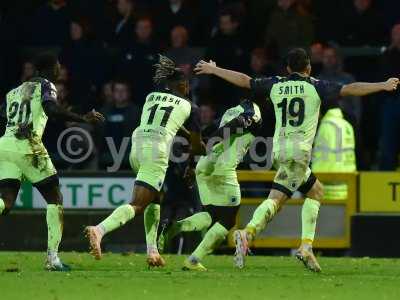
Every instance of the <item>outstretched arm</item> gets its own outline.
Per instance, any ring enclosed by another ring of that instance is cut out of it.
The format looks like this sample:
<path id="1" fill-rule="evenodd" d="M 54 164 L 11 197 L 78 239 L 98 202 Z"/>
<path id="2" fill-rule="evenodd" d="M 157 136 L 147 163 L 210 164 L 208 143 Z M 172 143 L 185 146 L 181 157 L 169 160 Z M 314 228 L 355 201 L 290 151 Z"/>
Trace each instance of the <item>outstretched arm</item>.
<path id="1" fill-rule="evenodd" d="M 385 82 L 371 83 L 357 82 L 349 84 L 343 86 L 339 94 L 344 97 L 347 96 L 364 96 L 375 93 L 383 91 L 388 91 L 390 92 L 396 90 L 399 83 L 399 78 L 390 78 Z"/>
<path id="2" fill-rule="evenodd" d="M 57 91 L 53 83 L 44 79 L 41 83 L 41 92 L 42 106 L 44 111 L 49 118 L 53 118 L 57 120 L 66 122 L 67 121 L 74 122 L 95 123 L 104 122 L 104 116 L 100 113 L 93 110 L 84 115 L 80 115 L 72 112 L 64 108 L 57 103 Z"/>
<path id="3" fill-rule="evenodd" d="M 237 86 L 244 88 L 250 89 L 250 83 L 251 77 L 245 74 L 238 72 L 221 68 L 216 66 L 215 62 L 212 61 L 208 62 L 201 60 L 196 66 L 194 70 L 197 75 L 202 74 L 212 74 L 225 80 Z"/>
<path id="4" fill-rule="evenodd" d="M 84 115 L 80 115 L 69 111 L 60 106 L 53 101 L 47 101 L 43 103 L 43 108 L 47 116 L 55 119 L 55 120 L 75 122 L 90 123 L 95 123 L 104 122 L 104 116 L 100 113 L 94 110 L 91 111 Z"/>

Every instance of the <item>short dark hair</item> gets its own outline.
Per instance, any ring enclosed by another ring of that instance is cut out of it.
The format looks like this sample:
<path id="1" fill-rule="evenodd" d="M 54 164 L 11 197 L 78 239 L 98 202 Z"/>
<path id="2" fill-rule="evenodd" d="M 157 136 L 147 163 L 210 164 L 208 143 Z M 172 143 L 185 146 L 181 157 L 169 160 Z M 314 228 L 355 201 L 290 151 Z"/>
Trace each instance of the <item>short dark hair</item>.
<path id="1" fill-rule="evenodd" d="M 58 63 L 58 59 L 56 55 L 54 53 L 48 52 L 47 52 L 39 54 L 34 61 L 34 65 L 38 72 L 41 73 L 48 71 L 53 69 L 56 64 Z"/>
<path id="2" fill-rule="evenodd" d="M 310 57 L 306 51 L 302 48 L 295 48 L 291 50 L 290 50 L 287 57 L 287 64 L 293 72 L 303 72 L 307 67 L 310 63 Z"/>

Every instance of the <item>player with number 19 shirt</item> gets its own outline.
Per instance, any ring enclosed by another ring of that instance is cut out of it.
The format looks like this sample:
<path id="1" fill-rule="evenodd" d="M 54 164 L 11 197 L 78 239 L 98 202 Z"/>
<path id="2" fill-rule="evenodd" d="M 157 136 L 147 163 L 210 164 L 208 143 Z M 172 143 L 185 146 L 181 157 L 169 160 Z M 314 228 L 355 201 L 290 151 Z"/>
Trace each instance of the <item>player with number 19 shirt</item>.
<path id="1" fill-rule="evenodd" d="M 258 233 L 263 230 L 273 218 L 280 208 L 291 196 L 293 192 L 297 190 L 303 193 L 306 197 L 302 210 L 302 243 L 295 256 L 310 270 L 319 272 L 321 269 L 313 253 L 312 248 L 320 203 L 323 197 L 322 185 L 311 172 L 309 166 L 314 138 L 316 132 L 321 104 L 328 104 L 332 101 L 337 101 L 340 96 L 363 96 L 382 91 L 392 91 L 396 89 L 399 82 L 399 78 L 390 78 L 386 82 L 370 83 L 359 82 L 343 85 L 332 82 L 317 80 L 311 77 L 311 65 L 309 56 L 304 49 L 297 48 L 290 51 L 287 57 L 287 67 L 289 77 L 252 78 L 242 73 L 217 67 L 215 63 L 202 61 L 197 64 L 195 70 L 196 74 L 213 74 L 240 87 L 251 89 L 254 94 L 253 99 L 259 103 L 267 101 L 272 101 L 274 108 L 276 119 L 273 148 L 274 160 L 278 170 L 268 197 L 254 212 L 253 217 L 244 230 L 235 231 L 234 236 L 236 247 L 235 261 L 238 267 L 244 267 L 244 258 L 248 252 L 248 242 L 253 240 Z"/>
<path id="2" fill-rule="evenodd" d="M 312 147 L 317 128 L 321 103 L 329 106 L 331 102 L 339 98 L 342 85 L 325 81 L 317 80 L 311 77 L 306 77 L 302 76 L 297 73 L 293 73 L 286 77 L 255 78 L 250 81 L 251 89 L 260 100 L 271 101 L 274 107 L 276 120 L 273 144 L 274 161 L 279 169 L 274 181 L 274 188 L 278 189 L 289 196 L 307 182 L 310 189 L 316 178 L 311 173 L 309 166 L 311 155 Z M 304 193 L 307 193 L 306 187 L 303 186 Z"/>

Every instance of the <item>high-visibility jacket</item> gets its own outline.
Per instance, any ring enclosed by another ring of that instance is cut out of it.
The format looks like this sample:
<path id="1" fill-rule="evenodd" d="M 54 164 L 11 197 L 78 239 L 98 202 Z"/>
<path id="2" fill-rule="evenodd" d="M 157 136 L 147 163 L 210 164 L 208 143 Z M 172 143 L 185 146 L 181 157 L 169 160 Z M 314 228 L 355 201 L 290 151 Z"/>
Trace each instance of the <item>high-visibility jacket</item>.
<path id="1" fill-rule="evenodd" d="M 343 117 L 342 111 L 339 108 L 329 109 L 322 119 L 315 139 L 312 158 L 312 170 L 315 172 L 352 172 L 356 171 L 355 142 L 354 131 L 352 125 L 347 121 Z M 325 184 L 324 185 L 324 198 L 329 200 L 342 199 L 347 199 L 347 185 L 340 182 L 330 182 Z"/>

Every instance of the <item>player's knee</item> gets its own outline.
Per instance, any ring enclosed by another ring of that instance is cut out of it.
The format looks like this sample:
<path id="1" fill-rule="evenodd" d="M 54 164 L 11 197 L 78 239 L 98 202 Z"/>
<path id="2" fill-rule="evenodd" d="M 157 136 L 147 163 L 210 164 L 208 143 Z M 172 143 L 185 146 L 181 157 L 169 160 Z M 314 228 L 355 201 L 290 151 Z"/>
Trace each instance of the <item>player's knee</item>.
<path id="1" fill-rule="evenodd" d="M 322 184 L 318 181 L 316 181 L 313 188 L 313 198 L 318 201 L 322 201 L 323 200 L 324 192 L 324 188 Z"/>
<path id="2" fill-rule="evenodd" d="M 135 213 L 135 215 L 142 214 L 143 214 L 145 209 L 146 209 L 147 205 L 138 204 L 134 204 L 136 205 L 133 205 Z"/>
<path id="3" fill-rule="evenodd" d="M 204 227 L 209 228 L 211 225 L 213 220 L 212 219 L 211 215 L 207 212 L 201 212 L 200 214 L 203 216 L 204 220 Z"/>

